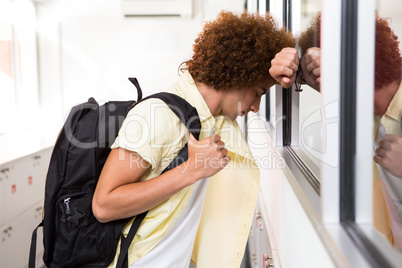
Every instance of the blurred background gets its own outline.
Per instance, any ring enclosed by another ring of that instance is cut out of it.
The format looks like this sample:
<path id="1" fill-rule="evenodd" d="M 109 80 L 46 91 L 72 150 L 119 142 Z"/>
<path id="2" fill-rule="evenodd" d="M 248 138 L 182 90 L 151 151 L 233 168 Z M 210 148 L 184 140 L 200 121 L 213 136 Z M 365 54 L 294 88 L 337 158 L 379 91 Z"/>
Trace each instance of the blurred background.
<path id="1" fill-rule="evenodd" d="M 190 58 L 192 54 L 192 44 L 201 30 L 203 22 L 214 18 L 223 9 L 238 12 L 244 11 L 246 0 L 146 0 L 0 0 L 0 149 L 0 162 L 4 162 L 52 145 L 71 107 L 93 97 L 99 102 L 110 100 L 125 100 L 137 98 L 136 88 L 126 78 L 133 76 L 138 78 L 145 95 L 166 89 L 178 78 L 178 68 L 182 62 Z"/>

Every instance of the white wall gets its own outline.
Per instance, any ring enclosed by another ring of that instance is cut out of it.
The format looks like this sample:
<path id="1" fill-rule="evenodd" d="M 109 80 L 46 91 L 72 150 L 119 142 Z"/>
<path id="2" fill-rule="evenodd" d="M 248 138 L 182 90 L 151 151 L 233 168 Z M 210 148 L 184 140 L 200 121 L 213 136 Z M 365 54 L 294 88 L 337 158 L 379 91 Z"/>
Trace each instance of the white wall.
<path id="1" fill-rule="evenodd" d="M 119 0 L 96 0 L 78 1 L 54 0 L 38 5 L 38 14 L 41 24 L 40 32 L 42 48 L 40 58 L 42 64 L 41 83 L 45 95 L 52 94 L 63 109 L 64 117 L 72 105 L 85 101 L 89 97 L 94 97 L 99 100 L 124 99 L 136 98 L 136 90 L 127 79 L 130 76 L 137 76 L 146 94 L 166 89 L 178 78 L 177 71 L 180 64 L 191 57 L 193 42 L 202 28 L 202 21 L 213 18 L 223 9 L 240 12 L 244 9 L 244 1 L 240 0 L 203 1 L 199 0 L 193 1 L 193 18 L 172 17 L 124 18 L 121 11 Z M 49 72 L 58 77 L 60 81 L 49 82 Z M 61 91 L 58 96 L 54 91 Z"/>
<path id="2" fill-rule="evenodd" d="M 172 17 L 125 18 L 122 13 L 120 0 L 36 0 L 37 20 L 37 42 L 39 77 L 39 83 L 31 79 L 23 79 L 27 87 L 22 95 L 28 100 L 16 110 L 20 116 L 13 112 L 1 114 L 2 118 L 14 124 L 18 124 L 19 129 L 0 134 L 0 146 L 2 150 L 0 157 L 0 164 L 53 145 L 68 113 L 72 106 L 84 102 L 90 97 L 94 97 L 99 101 L 127 99 L 137 99 L 136 90 L 127 79 L 130 76 L 136 76 L 139 80 L 145 95 L 167 89 L 178 77 L 177 69 L 181 63 L 191 57 L 193 42 L 202 28 L 203 21 L 214 19 L 222 9 L 238 12 L 243 11 L 245 0 L 192 0 L 193 16 L 184 18 Z M 35 98 L 27 96 L 30 91 Z M 22 11 L 27 6 L 21 6 Z M 38 83 L 39 93 L 36 87 Z"/>
<path id="3" fill-rule="evenodd" d="M 294 188 L 299 187 L 294 176 L 287 166 L 285 161 L 277 150 L 266 130 L 264 119 L 259 118 L 255 115 L 251 114 L 249 117 L 249 125 L 248 140 L 254 157 L 260 168 L 260 190 L 259 201 L 262 216 L 267 225 L 275 267 L 322 268 L 336 267 L 329 254 L 328 250 L 319 236 L 319 232 L 323 233 L 325 230 L 317 230 L 317 223 L 314 224 L 310 213 L 315 210 L 313 208 L 308 214 L 306 211 L 307 197 L 303 206 L 300 200 L 302 193 L 300 190 L 297 194 Z"/>

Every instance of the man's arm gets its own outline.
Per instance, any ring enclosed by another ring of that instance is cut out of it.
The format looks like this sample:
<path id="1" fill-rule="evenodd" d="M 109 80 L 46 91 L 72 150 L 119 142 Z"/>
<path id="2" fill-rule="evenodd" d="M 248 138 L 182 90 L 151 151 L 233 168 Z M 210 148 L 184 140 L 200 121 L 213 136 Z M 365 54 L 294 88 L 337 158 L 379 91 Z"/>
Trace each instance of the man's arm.
<path id="1" fill-rule="evenodd" d="M 271 67 L 269 71 L 270 75 L 284 88 L 290 88 L 294 82 L 296 78 L 299 62 L 299 58 L 297 49 L 288 47 L 287 48 L 283 48 L 280 52 L 276 54 L 274 58 L 271 62 Z"/>
<path id="2" fill-rule="evenodd" d="M 269 71 L 271 75 L 281 86 L 285 88 L 289 88 L 295 81 L 299 65 L 298 51 L 294 48 L 287 47 L 281 50 L 275 57 L 271 62 L 271 67 Z M 306 83 L 310 86 L 320 92 L 321 69 L 320 71 L 320 48 L 317 47 L 313 47 L 308 49 L 301 60 L 300 64 L 303 77 Z"/>
<path id="3" fill-rule="evenodd" d="M 100 222 L 105 222 L 135 216 L 156 206 L 164 201 L 182 189 L 202 179 L 207 178 L 215 174 L 221 170 L 229 163 L 230 159 L 227 155 L 228 151 L 224 148 L 224 144 L 218 135 L 211 136 L 201 141 L 197 141 L 191 134 L 188 144 L 188 160 L 175 168 L 155 178 L 145 181 L 140 181 L 140 178 L 151 168 L 150 164 L 146 161 L 138 154 L 134 152 L 119 148 L 112 150 L 105 164 L 96 187 L 93 199 L 92 206 L 94 214 Z"/>

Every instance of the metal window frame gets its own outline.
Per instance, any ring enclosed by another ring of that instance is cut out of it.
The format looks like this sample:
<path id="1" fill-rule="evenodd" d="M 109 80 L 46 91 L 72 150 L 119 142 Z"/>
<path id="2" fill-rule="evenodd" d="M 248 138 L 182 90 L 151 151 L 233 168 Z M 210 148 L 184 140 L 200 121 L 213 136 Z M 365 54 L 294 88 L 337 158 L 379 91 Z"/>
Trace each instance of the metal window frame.
<path id="1" fill-rule="evenodd" d="M 357 60 L 356 56 L 357 46 L 357 0 L 342 0 L 341 27 L 341 64 L 340 68 L 341 72 L 340 105 L 340 153 L 339 157 L 340 169 L 340 221 L 355 221 L 355 201 L 354 197 L 355 189 L 354 179 L 356 150 L 356 78 Z"/>

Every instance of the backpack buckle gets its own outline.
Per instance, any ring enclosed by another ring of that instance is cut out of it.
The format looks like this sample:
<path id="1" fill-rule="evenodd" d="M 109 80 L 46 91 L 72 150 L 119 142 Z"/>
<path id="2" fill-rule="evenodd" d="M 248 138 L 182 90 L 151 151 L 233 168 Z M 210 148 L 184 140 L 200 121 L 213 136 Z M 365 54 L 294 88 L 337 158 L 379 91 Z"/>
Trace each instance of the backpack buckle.
<path id="1" fill-rule="evenodd" d="M 86 215 L 85 213 L 81 213 L 76 207 L 72 215 L 72 216 L 67 219 L 67 223 L 72 227 L 77 227 L 81 219 L 82 218 Z"/>

